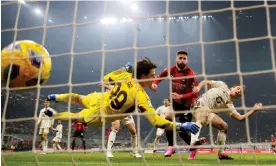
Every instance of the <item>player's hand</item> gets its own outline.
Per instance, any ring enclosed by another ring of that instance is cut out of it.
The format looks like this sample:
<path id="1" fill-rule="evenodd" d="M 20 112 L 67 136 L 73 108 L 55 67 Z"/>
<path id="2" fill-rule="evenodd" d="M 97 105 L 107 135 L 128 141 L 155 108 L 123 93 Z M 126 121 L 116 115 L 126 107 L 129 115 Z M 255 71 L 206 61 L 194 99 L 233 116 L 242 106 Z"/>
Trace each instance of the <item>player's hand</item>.
<path id="1" fill-rule="evenodd" d="M 256 103 L 253 108 L 253 109 L 257 111 L 258 110 L 262 108 L 263 104 L 261 103 Z"/>
<path id="2" fill-rule="evenodd" d="M 130 73 L 134 72 L 133 71 L 133 64 L 129 62 L 125 65 L 125 67 L 126 71 Z"/>
<path id="3" fill-rule="evenodd" d="M 199 126 L 198 126 L 193 122 L 184 122 L 186 123 L 182 123 L 180 129 L 180 131 L 188 131 L 192 133 L 193 134 L 197 134 L 199 130 Z"/>
<path id="4" fill-rule="evenodd" d="M 46 115 L 50 117 L 52 117 L 54 113 L 53 111 L 47 109 L 44 113 Z"/>
<path id="5" fill-rule="evenodd" d="M 172 93 L 172 98 L 175 99 L 181 99 L 182 97 L 183 96 L 176 93 Z"/>
<path id="6" fill-rule="evenodd" d="M 151 88 L 152 91 L 156 92 L 158 86 L 156 84 L 152 83 Z"/>
<path id="7" fill-rule="evenodd" d="M 194 94 L 199 93 L 200 89 L 200 87 L 199 86 L 195 86 L 192 91 Z"/>

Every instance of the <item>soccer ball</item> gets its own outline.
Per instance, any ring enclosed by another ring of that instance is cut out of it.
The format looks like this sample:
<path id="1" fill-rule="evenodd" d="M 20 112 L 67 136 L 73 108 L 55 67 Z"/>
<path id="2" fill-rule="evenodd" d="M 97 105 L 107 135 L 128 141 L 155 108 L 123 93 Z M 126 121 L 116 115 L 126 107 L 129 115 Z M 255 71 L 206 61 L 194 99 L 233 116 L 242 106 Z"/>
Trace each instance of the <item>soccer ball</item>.
<path id="1" fill-rule="evenodd" d="M 41 69 L 40 85 L 44 85 L 49 78 L 51 73 L 51 69 L 52 65 L 51 58 L 47 50 L 41 45 L 32 41 L 26 40 L 17 41 L 4 48 L 1 53 L 1 84 L 6 86 L 9 76 L 10 80 L 9 83 L 9 87 L 24 87 L 33 86 L 37 85 L 40 71 Z M 10 75 L 9 71 L 11 72 Z M 10 70 L 11 67 L 11 71 Z"/>

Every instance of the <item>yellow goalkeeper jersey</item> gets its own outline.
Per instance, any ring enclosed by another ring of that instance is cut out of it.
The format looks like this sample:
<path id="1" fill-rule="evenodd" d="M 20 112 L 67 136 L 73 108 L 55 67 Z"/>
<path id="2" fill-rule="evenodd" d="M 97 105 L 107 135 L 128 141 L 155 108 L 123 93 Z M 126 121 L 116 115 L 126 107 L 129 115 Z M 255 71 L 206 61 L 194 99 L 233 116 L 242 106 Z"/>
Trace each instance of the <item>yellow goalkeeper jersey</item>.
<path id="1" fill-rule="evenodd" d="M 143 87 L 132 78 L 132 74 L 127 72 L 124 68 L 117 70 L 112 72 L 104 76 L 104 82 L 108 82 L 112 81 L 116 82 L 114 87 L 111 91 L 104 93 L 104 101 L 105 113 L 108 115 L 128 113 L 134 112 L 136 107 L 135 108 L 136 103 L 141 112 L 145 113 L 145 116 L 153 126 L 164 128 L 167 127 L 172 127 L 173 123 L 163 118 L 156 114 L 155 110 L 152 105 L 149 97 Z M 108 119 L 107 117 L 107 121 L 109 121 Z"/>

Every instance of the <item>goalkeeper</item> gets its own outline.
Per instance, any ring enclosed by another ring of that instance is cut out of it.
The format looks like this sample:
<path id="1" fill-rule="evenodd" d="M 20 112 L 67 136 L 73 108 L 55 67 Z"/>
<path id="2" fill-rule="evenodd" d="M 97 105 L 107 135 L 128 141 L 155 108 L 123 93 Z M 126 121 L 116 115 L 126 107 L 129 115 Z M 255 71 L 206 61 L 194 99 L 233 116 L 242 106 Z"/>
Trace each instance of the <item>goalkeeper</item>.
<path id="1" fill-rule="evenodd" d="M 47 115 L 59 119 L 67 120 L 72 119 L 76 119 L 85 123 L 87 123 L 88 127 L 93 127 L 102 126 L 103 123 L 110 123 L 116 120 L 120 120 L 126 117 L 125 113 L 130 113 L 135 111 L 136 103 L 140 110 L 145 116 L 148 121 L 153 125 L 157 127 L 166 129 L 171 131 L 175 126 L 177 130 L 184 131 L 189 131 L 195 134 L 197 133 L 199 128 L 196 124 L 191 122 L 183 123 L 177 123 L 171 122 L 161 117 L 155 113 L 155 110 L 151 104 L 150 99 L 145 90 L 145 88 L 151 87 L 152 81 L 147 79 L 154 79 L 155 75 L 155 70 L 157 66 L 148 59 L 144 58 L 143 60 L 137 62 L 136 66 L 137 68 L 136 72 L 136 76 L 139 82 L 137 84 L 136 79 L 132 78 L 132 74 L 127 71 L 127 68 L 123 68 L 112 72 L 104 76 L 104 82 L 110 82 L 107 80 L 112 80 L 117 82 L 112 90 L 104 93 L 95 92 L 85 96 L 77 94 L 72 93 L 66 94 L 61 94 L 49 95 L 48 98 L 49 100 L 56 101 L 69 102 L 69 98 L 72 104 L 78 104 L 83 105 L 84 109 L 78 113 L 63 112 L 57 113 L 51 111 L 47 111 Z M 107 115 L 114 115 L 112 116 L 104 117 Z"/>

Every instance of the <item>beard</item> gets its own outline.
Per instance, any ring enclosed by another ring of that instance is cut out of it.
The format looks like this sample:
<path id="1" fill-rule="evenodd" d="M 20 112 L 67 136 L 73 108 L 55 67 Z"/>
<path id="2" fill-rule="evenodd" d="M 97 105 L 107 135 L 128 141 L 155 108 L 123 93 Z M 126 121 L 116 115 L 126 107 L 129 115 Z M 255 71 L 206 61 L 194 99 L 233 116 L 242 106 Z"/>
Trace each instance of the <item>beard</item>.
<path id="1" fill-rule="evenodd" d="M 182 63 L 177 63 L 177 67 L 182 70 L 186 67 L 186 64 Z"/>

